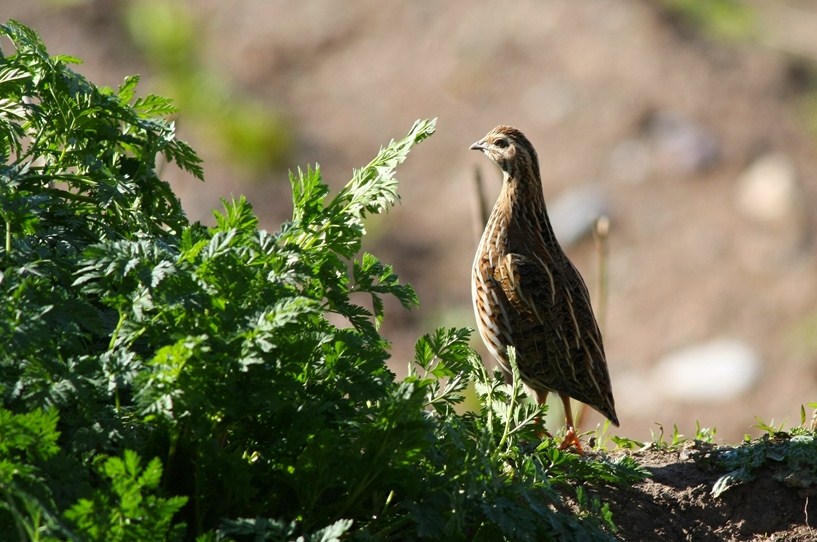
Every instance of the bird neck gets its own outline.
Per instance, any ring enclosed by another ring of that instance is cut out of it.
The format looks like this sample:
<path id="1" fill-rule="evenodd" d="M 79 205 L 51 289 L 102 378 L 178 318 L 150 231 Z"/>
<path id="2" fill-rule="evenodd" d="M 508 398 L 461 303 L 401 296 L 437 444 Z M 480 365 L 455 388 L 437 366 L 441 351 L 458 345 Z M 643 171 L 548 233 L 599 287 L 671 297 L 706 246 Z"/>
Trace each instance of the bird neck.
<path id="1" fill-rule="evenodd" d="M 503 186 L 494 211 L 503 214 L 509 230 L 524 230 L 532 233 L 535 232 L 542 236 L 542 240 L 551 245 L 555 244 L 558 246 L 554 232 L 548 216 L 540 179 L 536 171 L 529 171 L 525 176 L 513 176 L 503 171 Z M 522 240 L 529 236 L 521 236 Z"/>

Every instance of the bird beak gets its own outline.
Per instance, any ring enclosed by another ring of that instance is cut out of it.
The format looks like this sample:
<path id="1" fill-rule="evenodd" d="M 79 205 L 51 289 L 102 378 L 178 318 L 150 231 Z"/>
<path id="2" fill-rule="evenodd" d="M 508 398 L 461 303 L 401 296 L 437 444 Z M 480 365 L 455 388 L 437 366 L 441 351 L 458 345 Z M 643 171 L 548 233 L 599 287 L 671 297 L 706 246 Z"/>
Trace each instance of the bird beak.
<path id="1" fill-rule="evenodd" d="M 473 150 L 484 151 L 488 148 L 484 140 L 479 140 L 481 141 L 476 142 L 469 147 L 470 150 Z"/>

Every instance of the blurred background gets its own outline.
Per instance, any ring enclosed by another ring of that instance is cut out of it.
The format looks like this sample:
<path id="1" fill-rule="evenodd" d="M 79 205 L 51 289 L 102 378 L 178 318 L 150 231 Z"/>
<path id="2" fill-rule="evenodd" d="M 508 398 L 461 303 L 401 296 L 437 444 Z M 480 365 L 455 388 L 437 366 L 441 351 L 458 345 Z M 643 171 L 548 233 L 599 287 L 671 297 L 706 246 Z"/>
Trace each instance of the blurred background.
<path id="1" fill-rule="evenodd" d="M 180 108 L 178 131 L 206 160 L 204 185 L 169 167 L 166 171 L 190 218 L 209 224 L 221 198 L 246 194 L 270 232 L 291 215 L 288 171 L 317 162 L 332 189 L 338 189 L 390 139 L 404 135 L 416 118 L 439 117 L 437 135 L 414 150 L 398 172 L 402 203 L 387 215 L 370 220 L 364 247 L 395 267 L 402 280 L 416 286 L 422 305 L 410 313 L 389 305 L 383 332 L 394 344 L 394 369 L 399 375 L 412 355 L 414 339 L 440 325 L 474 327 L 469 284 L 471 263 L 481 229 L 474 180 L 481 175 L 491 204 L 500 189 L 500 174 L 484 157 L 467 149 L 496 124 L 513 124 L 525 132 L 539 152 L 548 207 L 564 247 L 584 275 L 603 322 L 608 360 L 622 426 L 612 433 L 644 440 L 676 423 L 681 434 L 694 435 L 696 424 L 717 428 L 717 438 L 730 441 L 757 434 L 756 422 L 799 424 L 801 406 L 817 399 L 817 1 L 659 0 L 563 0 L 478 3 L 464 0 L 385 3 L 377 1 L 191 0 L 1 0 L 3 19 L 15 18 L 39 31 L 51 53 L 76 55 L 86 61 L 75 69 L 97 84 L 117 87 L 129 73 L 143 76 L 138 92 L 170 96 Z M 610 216 L 610 232 L 605 246 L 593 239 L 593 224 L 599 215 Z M 594 412 L 585 417 L 584 428 L 593 428 L 602 418 Z"/>

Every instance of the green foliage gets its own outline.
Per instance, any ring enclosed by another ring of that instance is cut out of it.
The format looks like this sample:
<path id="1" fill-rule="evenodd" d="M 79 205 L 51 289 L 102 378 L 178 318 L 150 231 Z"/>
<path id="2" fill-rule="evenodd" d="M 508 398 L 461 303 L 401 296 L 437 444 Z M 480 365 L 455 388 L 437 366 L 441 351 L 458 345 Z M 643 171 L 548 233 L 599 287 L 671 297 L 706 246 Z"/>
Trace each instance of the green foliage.
<path id="1" fill-rule="evenodd" d="M 110 481 L 110 488 L 96 489 L 91 497 L 81 499 L 65 512 L 65 517 L 77 526 L 76 534 L 84 540 L 105 542 L 122 541 L 145 542 L 178 539 L 185 525 L 180 524 L 172 525 L 172 517 L 187 501 L 186 497 L 161 498 L 150 494 L 143 495 L 143 490 L 154 490 L 160 483 L 162 472 L 161 462 L 157 457 L 142 469 L 137 452 L 125 449 L 123 458 L 113 457 L 100 462 L 98 470 L 99 474 Z"/>
<path id="2" fill-rule="evenodd" d="M 130 241 L 155 248 L 167 246 L 189 224 L 168 184 L 157 176 L 158 161 L 171 161 L 200 178 L 201 164 L 191 148 L 174 137 L 174 125 L 163 117 L 174 110 L 166 99 L 154 96 L 134 98 L 137 78 L 128 78 L 117 91 L 98 88 L 67 67 L 78 59 L 49 56 L 37 34 L 13 20 L 0 26 L 0 34 L 11 40 L 14 51 L 0 56 L 0 215 L 3 242 L 0 251 L 0 345 L 0 387 L 4 408 L 0 416 L 3 504 L 0 513 L 0 533 L 15 533 L 19 540 L 75 539 L 89 530 L 75 524 L 66 512 L 79 498 L 97 495 L 99 479 L 93 465 L 103 453 L 119 454 L 128 440 L 136 442 L 145 431 L 125 408 L 120 408 L 120 392 L 138 372 L 138 360 L 131 354 L 111 348 L 117 313 L 109 300 L 86 294 L 74 282 L 85 252 L 98 242 L 123 243 Z M 151 511 L 142 539 L 162 538 L 176 510 L 151 495 L 159 484 L 145 482 L 140 490 L 122 494 L 123 499 L 144 494 L 145 508 L 122 508 L 136 514 Z"/>
<path id="3" fill-rule="evenodd" d="M 157 117 L 174 111 L 167 100 L 154 96 L 133 100 L 137 77 L 127 78 L 118 91 L 97 88 L 66 66 L 78 60 L 68 57 L 49 57 L 38 37 L 30 30 L 12 21 L 0 27 L 0 32 L 12 40 L 16 53 L 2 59 L 0 66 L 0 152 L 4 164 L 0 169 L 2 206 L 0 214 L 5 224 L 5 258 L 13 257 L 10 238 L 17 237 L 17 250 L 28 251 L 59 246 L 64 250 L 80 249 L 88 242 L 122 236 L 161 235 L 168 230 L 177 231 L 185 222 L 178 200 L 165 182 L 158 179 L 156 172 L 157 155 L 172 161 L 200 178 L 202 174 L 198 159 L 188 146 L 174 137 L 174 124 Z M 40 233 L 36 240 L 27 236 L 36 230 Z"/>
<path id="4" fill-rule="evenodd" d="M 802 426 L 805 422 L 805 411 L 801 410 L 801 427 L 795 427 L 789 432 L 784 432 L 782 426 L 774 427 L 760 421 L 757 426 L 767 432 L 761 438 L 754 440 L 747 439 L 742 445 L 717 451 L 714 462 L 718 469 L 728 471 L 717 480 L 712 489 L 712 494 L 717 497 L 736 485 L 753 480 L 757 470 L 763 467 L 771 468 L 775 479 L 790 487 L 812 490 L 817 484 L 817 435 L 813 428 L 807 429 Z"/>
<path id="5" fill-rule="evenodd" d="M 756 35 L 757 26 L 755 15 L 750 6 L 738 0 L 708 0 L 703 2 L 696 0 L 663 0 L 663 4 L 666 10 L 686 26 L 708 38 L 712 39 L 730 41 L 744 41 Z"/>
<path id="6" fill-rule="evenodd" d="M 46 482 L 46 476 L 41 465 L 54 457 L 58 452 L 57 412 L 53 410 L 35 410 L 22 414 L 15 414 L 5 409 L 0 409 L 0 491 L 2 498 L 0 505 L 0 531 L 10 534 L 15 533 L 20 540 L 35 540 L 39 531 L 44 528 L 57 531 L 61 529 Z"/>
<path id="7" fill-rule="evenodd" d="M 469 345 L 470 329 L 439 329 L 418 339 L 407 378 L 398 382 L 386 365 L 390 344 L 378 334 L 387 295 L 409 308 L 418 302 L 412 287 L 400 283 L 392 267 L 361 251 L 365 217 L 383 212 L 399 201 L 394 171 L 413 147 L 433 133 L 435 121 L 418 121 L 404 138 L 390 142 L 332 198 L 316 167 L 292 175 L 293 215 L 274 235 L 258 229 L 258 221 L 244 197 L 224 204 L 213 228 L 188 223 L 171 191 L 155 172 L 158 155 L 200 175 L 199 161 L 162 117 L 173 109 L 156 97 L 134 100 L 136 79 L 129 78 L 117 92 L 99 90 L 49 55 L 32 31 L 12 21 L 1 28 L 15 43 L 16 53 L 2 58 L 0 85 L 6 162 L 0 184 L 6 243 L 0 257 L 0 345 L 0 388 L 5 406 L 0 412 L 0 529 L 22 540 L 400 540 L 423 539 L 482 540 L 610 539 L 614 524 L 608 508 L 584 492 L 592 484 L 630 484 L 646 473 L 628 457 L 613 460 L 602 454 L 583 457 L 557 448 L 552 439 L 539 436 L 539 408 L 523 398 L 518 372 L 511 386 L 488 372 Z M 480 412 L 460 412 L 465 387 L 474 386 L 481 399 Z M 559 494 L 576 495 L 581 514 L 569 513 Z"/>
<path id="8" fill-rule="evenodd" d="M 650 430 L 652 437 L 650 441 L 644 442 L 624 437 L 614 436 L 609 438 L 618 447 L 624 449 L 644 449 L 671 450 L 680 448 L 691 442 L 711 444 L 714 440 L 716 432 L 716 428 L 705 427 L 696 422 L 696 431 L 694 437 L 690 438 L 680 433 L 676 424 L 673 425 L 673 431 L 667 440 L 663 424 L 656 424 L 658 427 L 657 431 Z"/>
<path id="9" fill-rule="evenodd" d="M 152 424 L 151 452 L 161 454 L 180 485 L 191 488 L 192 515 L 197 532 L 218 526 L 219 518 L 239 515 L 264 517 L 274 510 L 280 517 L 301 518 L 307 532 L 352 514 L 397 478 L 407 477 L 414 457 L 426 446 L 427 421 L 422 411 L 422 395 L 411 384 L 396 384 L 385 365 L 389 346 L 377 333 L 375 322 L 382 318 L 382 295 L 392 294 L 408 306 L 416 301 L 412 289 L 399 283 L 390 268 L 366 253 L 359 261 L 350 259 L 359 250 L 365 214 L 384 210 L 397 200 L 391 170 L 404 159 L 411 146 L 431 134 L 433 123 L 418 123 L 404 140 L 392 143 L 337 196 L 326 202 L 327 191 L 316 169 L 292 177 L 296 204 L 293 218 L 275 236 L 257 229 L 257 220 L 244 198 L 227 204 L 211 230 L 194 225 L 182 232 L 176 247 L 139 240 L 104 242 L 88 249 L 74 284 L 117 310 L 118 323 L 109 342 L 117 370 L 108 381 L 132 401 L 117 408 Z M 375 312 L 349 300 L 351 292 L 369 293 Z M 332 326 L 329 313 L 346 319 L 350 327 Z"/>

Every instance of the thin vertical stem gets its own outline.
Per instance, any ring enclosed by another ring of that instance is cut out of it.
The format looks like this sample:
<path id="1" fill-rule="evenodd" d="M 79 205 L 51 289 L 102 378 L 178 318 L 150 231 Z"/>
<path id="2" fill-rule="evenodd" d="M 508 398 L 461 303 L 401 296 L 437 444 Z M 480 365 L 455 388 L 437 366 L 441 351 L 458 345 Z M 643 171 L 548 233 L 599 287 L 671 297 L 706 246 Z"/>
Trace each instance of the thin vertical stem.
<path id="1" fill-rule="evenodd" d="M 605 215 L 601 215 L 596 222 L 594 232 L 595 243 L 598 260 L 597 281 L 598 279 L 596 299 L 596 316 L 602 335 L 606 326 L 606 321 L 608 294 L 608 271 L 610 219 Z"/>
<path id="2" fill-rule="evenodd" d="M 481 237 L 483 229 L 488 221 L 490 210 L 490 206 L 485 191 L 483 179 L 481 174 L 481 170 L 478 166 L 474 168 L 474 180 L 476 192 L 479 217 L 478 215 L 479 222 L 477 226 L 477 240 Z"/>

